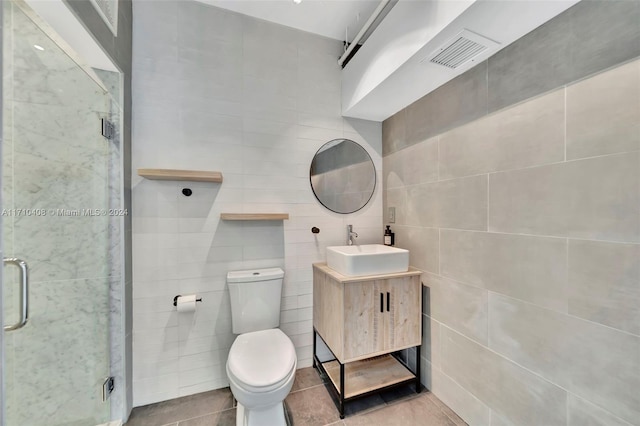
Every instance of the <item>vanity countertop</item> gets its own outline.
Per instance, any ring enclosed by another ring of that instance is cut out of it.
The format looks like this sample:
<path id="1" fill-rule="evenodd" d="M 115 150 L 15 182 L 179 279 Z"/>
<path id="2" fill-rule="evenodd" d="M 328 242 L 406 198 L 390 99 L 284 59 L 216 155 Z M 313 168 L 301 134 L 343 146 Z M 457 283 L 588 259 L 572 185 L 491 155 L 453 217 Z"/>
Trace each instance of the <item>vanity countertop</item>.
<path id="1" fill-rule="evenodd" d="M 362 276 L 346 276 L 328 267 L 326 263 L 314 263 L 313 267 L 321 271 L 330 276 L 337 281 L 344 284 L 348 283 L 368 281 L 404 277 L 420 275 L 424 272 L 410 266 L 408 271 L 385 274 L 370 275 Z"/>

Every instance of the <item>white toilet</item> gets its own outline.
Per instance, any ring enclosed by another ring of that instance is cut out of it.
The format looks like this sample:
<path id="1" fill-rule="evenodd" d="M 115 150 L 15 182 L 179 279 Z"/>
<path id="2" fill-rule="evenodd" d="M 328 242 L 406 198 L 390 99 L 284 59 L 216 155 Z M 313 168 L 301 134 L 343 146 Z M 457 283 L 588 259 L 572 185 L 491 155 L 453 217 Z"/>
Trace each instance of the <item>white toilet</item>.
<path id="1" fill-rule="evenodd" d="M 230 349 L 226 367 L 231 390 L 238 403 L 236 417 L 236 426 L 286 426 L 283 402 L 293 385 L 297 363 L 295 348 L 290 339 L 279 328 L 281 294 L 284 272 L 279 268 L 270 268 L 257 270 L 229 272 L 227 276 L 231 303 L 233 333 L 238 335 Z"/>

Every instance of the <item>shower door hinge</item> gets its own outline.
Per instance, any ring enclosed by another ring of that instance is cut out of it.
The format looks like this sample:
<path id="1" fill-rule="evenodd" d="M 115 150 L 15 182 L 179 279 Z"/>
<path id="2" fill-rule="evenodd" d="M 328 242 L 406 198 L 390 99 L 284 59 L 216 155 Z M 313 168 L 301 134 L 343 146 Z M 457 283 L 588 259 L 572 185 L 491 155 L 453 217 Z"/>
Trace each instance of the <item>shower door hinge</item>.
<path id="1" fill-rule="evenodd" d="M 114 377 L 108 377 L 104 382 L 102 388 L 102 398 L 103 402 L 107 400 L 110 396 L 113 391 L 115 386 L 114 381 Z"/>
<path id="2" fill-rule="evenodd" d="M 111 139 L 114 137 L 115 133 L 115 125 L 108 120 L 104 118 L 100 121 L 102 121 L 102 135 L 107 139 Z"/>

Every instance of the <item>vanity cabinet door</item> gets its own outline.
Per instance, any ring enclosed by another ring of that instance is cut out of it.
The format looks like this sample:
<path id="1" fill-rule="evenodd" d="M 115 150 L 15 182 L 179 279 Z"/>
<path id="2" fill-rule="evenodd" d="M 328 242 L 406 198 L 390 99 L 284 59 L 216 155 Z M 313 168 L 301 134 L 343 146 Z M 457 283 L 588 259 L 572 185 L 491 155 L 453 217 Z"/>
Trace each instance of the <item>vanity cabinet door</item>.
<path id="1" fill-rule="evenodd" d="M 384 300 L 380 297 L 383 293 L 379 290 L 376 281 L 344 283 L 344 358 L 348 360 L 384 350 L 384 316 L 380 309 L 385 309 Z"/>
<path id="2" fill-rule="evenodd" d="M 383 280 L 378 282 L 378 284 L 385 294 L 385 323 L 384 350 L 389 350 L 400 349 L 408 347 L 416 346 L 421 344 L 421 301 L 422 295 L 419 277 L 406 277 Z"/>

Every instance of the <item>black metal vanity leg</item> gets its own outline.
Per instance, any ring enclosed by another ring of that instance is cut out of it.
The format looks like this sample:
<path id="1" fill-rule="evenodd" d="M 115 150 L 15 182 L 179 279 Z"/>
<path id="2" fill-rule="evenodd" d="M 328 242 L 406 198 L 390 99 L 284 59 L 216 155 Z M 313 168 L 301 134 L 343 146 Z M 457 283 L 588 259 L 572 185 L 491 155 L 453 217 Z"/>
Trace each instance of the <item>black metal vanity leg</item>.
<path id="1" fill-rule="evenodd" d="M 340 363 L 340 405 L 339 409 L 340 419 L 344 419 L 344 401 L 345 397 L 344 374 L 344 364 Z"/>
<path id="2" fill-rule="evenodd" d="M 316 358 L 316 330 L 314 326 L 313 331 L 313 351 L 312 364 L 313 368 L 317 369 Z"/>
<path id="3" fill-rule="evenodd" d="M 420 393 L 421 391 L 421 384 L 420 380 L 421 376 L 421 347 L 419 344 L 416 348 L 416 393 Z"/>

